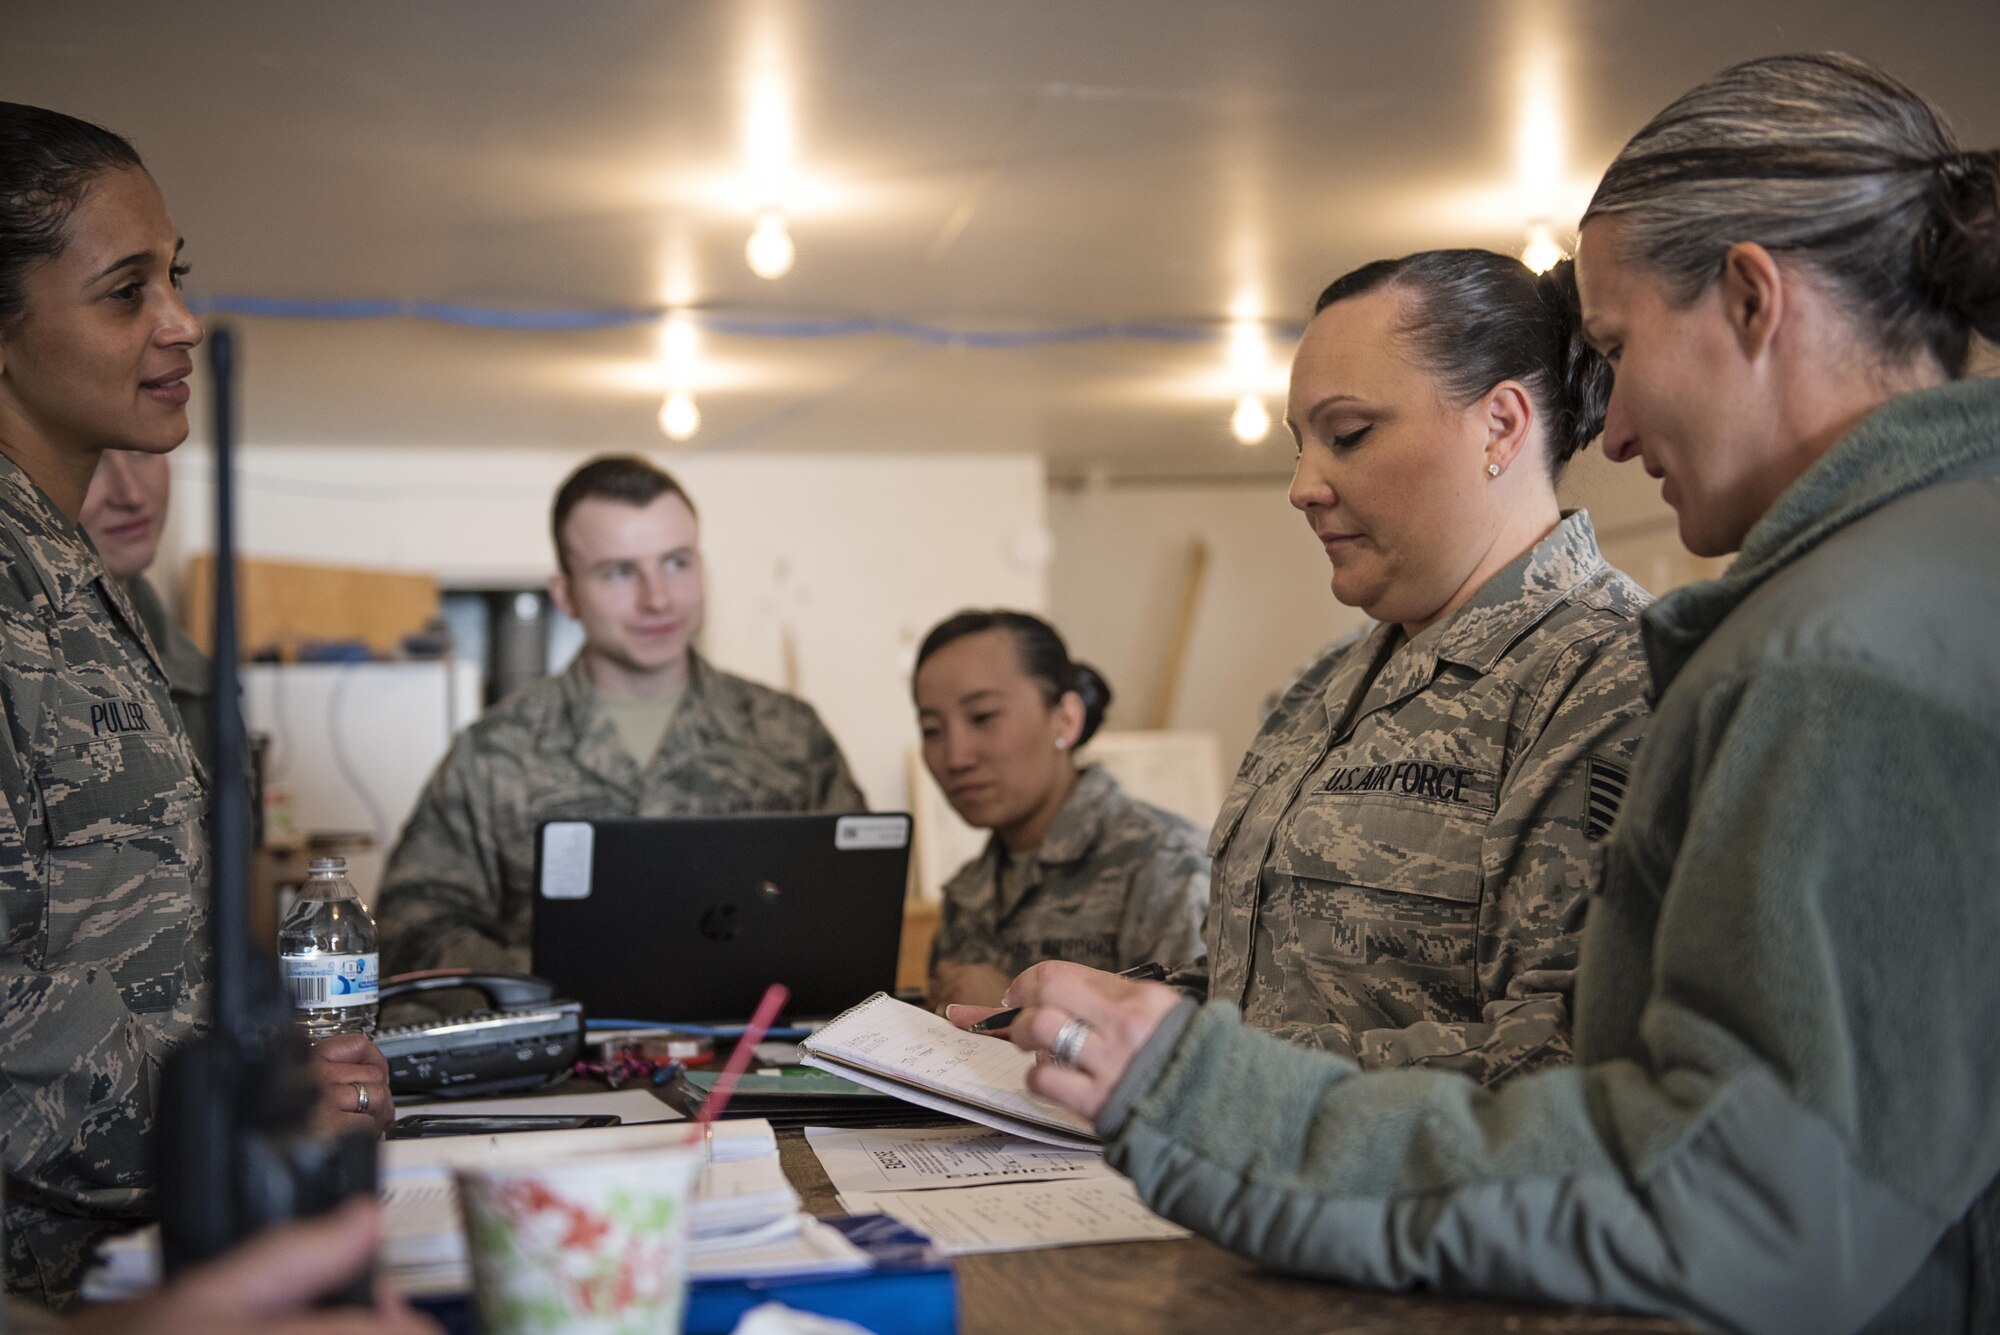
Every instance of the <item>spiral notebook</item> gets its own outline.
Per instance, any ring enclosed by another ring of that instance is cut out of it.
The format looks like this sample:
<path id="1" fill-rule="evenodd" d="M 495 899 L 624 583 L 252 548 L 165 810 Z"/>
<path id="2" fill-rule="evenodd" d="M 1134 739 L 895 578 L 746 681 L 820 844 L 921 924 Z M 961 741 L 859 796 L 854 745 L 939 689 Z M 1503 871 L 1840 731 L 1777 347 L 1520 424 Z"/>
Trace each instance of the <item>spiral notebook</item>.
<path id="1" fill-rule="evenodd" d="M 1099 1142 L 1090 1121 L 1029 1091 L 1026 1080 L 1033 1058 L 1003 1039 L 967 1033 L 929 1012 L 879 992 L 831 1020 L 802 1043 L 803 1063 L 906 1101 L 1044 1143 L 1083 1149 L 1098 1148 Z"/>

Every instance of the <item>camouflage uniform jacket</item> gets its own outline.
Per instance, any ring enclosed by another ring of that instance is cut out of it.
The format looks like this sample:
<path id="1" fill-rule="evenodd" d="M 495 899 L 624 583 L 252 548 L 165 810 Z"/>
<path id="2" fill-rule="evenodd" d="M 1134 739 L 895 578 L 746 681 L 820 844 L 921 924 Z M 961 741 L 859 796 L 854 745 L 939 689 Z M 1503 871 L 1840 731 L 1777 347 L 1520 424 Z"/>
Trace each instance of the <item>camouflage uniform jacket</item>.
<path id="1" fill-rule="evenodd" d="M 651 763 L 642 772 L 595 704 L 596 695 L 581 657 L 563 674 L 537 682 L 497 706 L 461 734 L 421 795 L 386 869 L 378 909 L 384 973 L 448 966 L 519 972 L 527 969 L 535 835 L 541 821 L 562 818 L 865 810 L 864 800 L 835 742 L 810 706 L 794 697 L 718 671 L 696 656 L 688 688 Z"/>
<path id="2" fill-rule="evenodd" d="M 1099 766 L 1081 770 L 1075 785 L 1034 855 L 1003 875 L 1003 847 L 997 836 L 944 887 L 939 929 L 933 943 L 931 960 L 990 964 L 1010 976 L 1044 959 L 1067 960 L 1114 971 L 1147 962 L 1180 962 L 1200 954 L 1203 916 L 1208 903 L 1209 869 L 1198 826 L 1132 798 Z"/>
<path id="3" fill-rule="evenodd" d="M 168 679 L 171 696 L 204 777 L 213 779 L 215 752 L 213 727 L 209 714 L 213 691 L 210 660 L 169 616 L 159 594 L 143 574 L 130 579 L 124 587 L 130 602 L 148 635 Z"/>
<path id="4" fill-rule="evenodd" d="M 1335 649 L 1288 690 L 1246 754 L 1209 840 L 1216 875 L 1208 926 L 1209 996 L 1238 1003 L 1250 1024 L 1373 1067 L 1420 1065 L 1454 1068 L 1487 1081 L 1569 1056 L 1569 999 L 1597 842 L 1608 828 L 1645 723 L 1647 671 L 1637 621 L 1648 597 L 1600 556 L 1587 515 L 1578 512 L 1480 588 L 1466 604 L 1410 641 L 1387 623 Z"/>
<path id="5" fill-rule="evenodd" d="M 151 1208 L 154 1101 L 161 1062 L 206 1022 L 203 789 L 163 671 L 130 604 L 77 531 L 22 472 L 0 459 L 0 709 L 6 724 L 0 731 L 0 903 L 5 919 L 0 978 L 0 1156 L 5 1165 L 7 1288 L 50 1303 L 69 1298 L 90 1246 L 105 1233 L 145 1220 Z"/>

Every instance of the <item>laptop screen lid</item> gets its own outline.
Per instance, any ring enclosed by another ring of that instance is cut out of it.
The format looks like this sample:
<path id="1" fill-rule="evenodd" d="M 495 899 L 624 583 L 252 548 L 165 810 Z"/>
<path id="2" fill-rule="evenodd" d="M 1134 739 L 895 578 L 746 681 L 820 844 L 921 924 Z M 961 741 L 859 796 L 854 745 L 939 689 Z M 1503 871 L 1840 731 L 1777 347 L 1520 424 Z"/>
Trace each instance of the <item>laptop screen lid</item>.
<path id="1" fill-rule="evenodd" d="M 834 1015 L 877 991 L 894 989 L 908 867 L 911 821 L 903 812 L 864 815 L 792 814 L 547 821 L 537 830 L 531 936 L 533 970 L 597 1018 L 720 1023 L 742 1022 L 772 981 L 790 988 L 789 1019 Z"/>

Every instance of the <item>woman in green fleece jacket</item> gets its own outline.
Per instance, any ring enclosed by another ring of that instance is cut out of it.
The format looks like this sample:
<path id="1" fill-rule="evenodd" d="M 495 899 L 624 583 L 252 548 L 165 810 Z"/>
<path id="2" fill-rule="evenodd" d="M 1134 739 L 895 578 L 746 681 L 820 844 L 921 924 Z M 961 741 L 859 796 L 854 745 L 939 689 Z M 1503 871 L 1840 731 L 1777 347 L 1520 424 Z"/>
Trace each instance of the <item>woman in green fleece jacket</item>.
<path id="1" fill-rule="evenodd" d="M 1972 1332 L 2000 1329 L 2000 644 L 2000 380 L 1965 379 L 1972 334 L 2000 335 L 2000 153 L 1963 151 L 1922 97 L 1847 56 L 1795 56 L 1741 64 L 1687 93 L 1638 133 L 1610 168 L 1585 215 L 1578 260 L 1585 331 L 1617 367 L 1604 448 L 1659 477 L 1690 549 L 1740 555 L 1723 577 L 1670 594 L 1642 618 L 1658 699 L 1588 915 L 1575 1000 L 1575 1065 L 1485 1089 L 1445 1072 L 1375 1073 L 1247 1031 L 1233 1009 L 1065 965 L 1041 965 L 1014 981 L 1015 1043 L 1068 1059 L 1037 1066 L 1034 1088 L 1095 1118 L 1112 1160 L 1157 1210 L 1279 1270 L 1360 1284 L 1627 1307 L 1727 1330 Z"/>

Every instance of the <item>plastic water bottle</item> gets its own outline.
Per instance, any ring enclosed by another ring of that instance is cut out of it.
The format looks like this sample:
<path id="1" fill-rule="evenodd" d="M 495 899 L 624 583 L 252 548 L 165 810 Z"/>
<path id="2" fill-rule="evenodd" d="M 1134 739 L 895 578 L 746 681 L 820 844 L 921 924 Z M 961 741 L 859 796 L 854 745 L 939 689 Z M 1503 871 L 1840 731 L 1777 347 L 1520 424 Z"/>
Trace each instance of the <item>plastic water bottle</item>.
<path id="1" fill-rule="evenodd" d="M 378 1016 L 379 962 L 376 925 L 347 876 L 344 857 L 314 857 L 308 864 L 308 878 L 278 930 L 280 969 L 307 1038 L 314 1041 L 345 1033 L 373 1034 Z"/>

